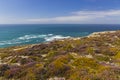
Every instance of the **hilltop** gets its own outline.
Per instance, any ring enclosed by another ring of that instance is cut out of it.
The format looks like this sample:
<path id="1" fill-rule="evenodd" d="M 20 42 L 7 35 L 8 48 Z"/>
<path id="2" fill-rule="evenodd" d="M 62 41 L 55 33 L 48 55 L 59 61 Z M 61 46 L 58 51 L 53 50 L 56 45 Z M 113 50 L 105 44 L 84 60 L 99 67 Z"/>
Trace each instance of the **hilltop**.
<path id="1" fill-rule="evenodd" d="M 1 48 L 0 51 L 0 80 L 11 80 L 9 79 L 16 80 L 120 80 L 120 31 L 108 31 L 104 32 L 97 32 L 85 37 L 77 38 L 71 38 L 60 40 L 55 40 L 50 42 L 38 44 L 21 46 L 18 46 L 6 48 Z"/>

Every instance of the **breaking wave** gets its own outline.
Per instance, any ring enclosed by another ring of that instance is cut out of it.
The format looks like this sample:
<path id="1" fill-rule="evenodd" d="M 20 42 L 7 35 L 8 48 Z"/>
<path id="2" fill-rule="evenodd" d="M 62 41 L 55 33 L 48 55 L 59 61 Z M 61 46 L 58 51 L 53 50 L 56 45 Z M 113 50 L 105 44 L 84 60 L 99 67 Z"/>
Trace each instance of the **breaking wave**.
<path id="1" fill-rule="evenodd" d="M 49 34 L 47 35 L 26 35 L 18 38 L 18 40 L 26 40 L 38 38 L 43 38 L 49 36 Z"/>
<path id="2" fill-rule="evenodd" d="M 51 41 L 61 39 L 70 38 L 70 36 L 67 36 L 65 37 L 61 35 L 54 35 L 56 36 L 46 37 L 45 38 L 46 41 Z"/>
<path id="3" fill-rule="evenodd" d="M 11 40 L 1 41 L 0 40 L 0 44 L 1 46 L 6 45 L 11 45 L 20 44 L 24 44 L 29 42 L 29 43 L 33 41 L 33 40 L 37 42 L 41 42 L 40 40 L 43 39 L 41 40 L 45 40 L 43 41 L 42 42 L 46 42 L 60 39 L 70 38 L 70 36 L 54 35 L 55 34 L 43 34 L 39 35 L 29 34 L 31 35 L 27 35 L 21 36 L 17 38 Z"/>

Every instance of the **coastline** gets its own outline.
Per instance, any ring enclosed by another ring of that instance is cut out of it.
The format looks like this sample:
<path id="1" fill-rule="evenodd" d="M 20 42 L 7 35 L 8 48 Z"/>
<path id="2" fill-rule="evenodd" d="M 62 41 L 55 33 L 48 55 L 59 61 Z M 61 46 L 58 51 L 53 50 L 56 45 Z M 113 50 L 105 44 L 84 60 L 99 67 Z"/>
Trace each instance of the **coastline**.
<path id="1" fill-rule="evenodd" d="M 114 33 L 118 31 L 119 30 L 115 31 L 104 31 L 98 32 L 94 32 L 87 36 L 88 37 L 98 37 L 102 34 Z"/>
<path id="2" fill-rule="evenodd" d="M 105 78 L 106 80 L 106 76 L 109 77 L 109 75 L 105 75 L 104 72 L 105 71 L 109 74 L 113 73 L 113 77 L 114 77 L 120 74 L 113 71 L 115 70 L 119 71 L 120 69 L 120 51 L 119 53 L 120 47 L 120 31 L 105 31 L 103 32 L 95 32 L 91 34 L 88 36 L 76 38 L 71 38 L 59 40 L 56 40 L 49 42 L 44 43 L 27 45 L 21 46 L 17 46 L 6 48 L 4 48 L 0 49 L 0 69 L 3 69 L 3 67 L 8 67 L 8 69 L 6 69 L 4 75 L 6 75 L 1 77 L 8 78 L 5 76 L 13 75 L 9 77 L 10 80 L 11 78 L 15 79 L 17 77 L 16 76 L 21 79 L 25 77 L 24 76 L 23 74 L 20 78 L 19 75 L 20 74 L 26 72 L 26 75 L 24 75 L 28 77 L 32 74 L 35 76 L 45 76 L 40 78 L 48 80 L 53 79 L 64 79 L 66 80 L 72 76 L 73 76 L 73 73 L 76 74 L 73 80 L 76 80 L 78 74 L 78 77 L 82 79 L 82 77 L 85 77 L 92 74 L 92 77 L 95 78 L 103 74 L 102 76 L 103 80 Z M 81 77 L 79 77 L 79 75 L 82 71 L 83 72 L 83 68 L 85 72 Z M 15 69 L 16 74 L 13 74 L 13 73 Z M 37 73 L 38 69 L 41 74 Z M 64 73 L 70 74 L 69 75 L 69 76 L 65 74 Z M 6 72 L 9 72 L 9 74 L 6 74 Z M 67 73 L 67 72 L 71 72 L 72 73 Z M 88 78 L 92 78 L 90 77 L 88 76 Z M 47 76 L 44 75 L 47 74 Z M 31 70 L 32 72 L 29 71 Z M 98 76 L 95 75 L 97 74 Z"/>
<path id="3" fill-rule="evenodd" d="M 120 30 L 115 30 L 117 31 L 104 31 L 98 32 L 94 32 L 88 35 L 89 36 L 78 37 L 66 38 L 68 39 L 77 40 L 83 38 L 98 37 L 100 37 L 100 35 L 107 34 L 115 33 L 116 32 Z M 65 39 L 61 40 L 62 41 Z"/>
<path id="4" fill-rule="evenodd" d="M 112 30 L 116 30 L 120 29 L 119 25 L 93 25 L 95 24 L 91 25 L 83 25 L 79 24 L 79 25 L 44 25 L 45 26 L 41 25 L 31 25 L 33 26 L 27 25 L 16 25 L 12 27 L 12 26 L 7 29 L 8 28 L 4 25 L 3 27 L 4 31 L 1 31 L 0 34 L 0 48 L 1 48 L 16 46 L 22 45 L 37 44 L 46 42 L 51 41 L 57 38 L 57 39 L 70 38 L 70 37 L 72 38 L 85 37 L 92 33 L 93 32 L 106 31 L 106 30 L 110 31 Z M 54 27 L 56 26 L 64 26 L 62 27 Z M 0 30 L 2 30 L 1 27 Z M 12 29 L 13 31 L 13 32 L 11 31 Z M 18 27 L 21 26 L 23 27 Z M 36 27 L 31 27 L 34 26 Z M 73 26 L 74 26 L 74 30 L 73 27 Z M 42 30 L 43 29 L 45 30 Z M 22 31 L 23 30 L 25 31 Z M 14 33 L 16 34 L 13 34 Z"/>
<path id="5" fill-rule="evenodd" d="M 18 47 L 19 49 L 28 48 L 35 46 L 35 45 L 40 45 L 40 44 L 48 44 L 55 41 L 65 41 L 65 40 L 78 40 L 83 38 L 90 38 L 90 37 L 100 37 L 100 35 L 102 35 L 102 34 L 109 34 L 109 33 L 114 33 L 120 30 L 117 30 L 117 31 L 101 31 L 101 32 L 94 32 L 88 35 L 88 36 L 83 36 L 83 37 L 70 37 L 71 38 L 55 39 L 51 41 L 48 41 L 49 42 L 35 43 L 35 44 L 26 44 L 26 45 L 23 44 L 23 45 L 18 45 L 18 46 L 9 46 L 9 47 L 5 47 L 5 48 L 11 48 L 12 47 L 14 48 L 14 47 Z M 0 48 L 0 49 L 4 49 L 4 48 Z M 17 50 L 17 49 L 14 49 Z M 20 47 L 20 48 L 19 47 Z"/>

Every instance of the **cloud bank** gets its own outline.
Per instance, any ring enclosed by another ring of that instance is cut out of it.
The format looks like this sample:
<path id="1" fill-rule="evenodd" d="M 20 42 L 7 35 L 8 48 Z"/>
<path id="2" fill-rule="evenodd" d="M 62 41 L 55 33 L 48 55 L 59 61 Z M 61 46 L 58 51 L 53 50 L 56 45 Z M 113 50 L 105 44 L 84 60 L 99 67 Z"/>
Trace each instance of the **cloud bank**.
<path id="1" fill-rule="evenodd" d="M 120 10 L 108 10 L 96 11 L 86 10 L 82 10 L 84 11 L 80 11 L 70 12 L 68 16 L 59 16 L 48 18 L 27 18 L 11 16 L 10 17 L 8 16 L 0 16 L 0 24 L 120 24 Z M 65 15 L 67 15 L 66 13 Z"/>
<path id="2" fill-rule="evenodd" d="M 46 18 L 32 19 L 27 19 L 26 21 L 30 23 L 89 23 L 96 24 L 94 23 L 99 24 L 103 23 L 104 25 L 104 23 L 107 24 L 105 23 L 110 24 L 120 24 L 120 10 L 112 10 L 98 11 L 91 11 L 87 10 L 89 11 L 81 11 L 71 12 L 71 15 L 67 16 L 58 16 L 50 18 Z"/>

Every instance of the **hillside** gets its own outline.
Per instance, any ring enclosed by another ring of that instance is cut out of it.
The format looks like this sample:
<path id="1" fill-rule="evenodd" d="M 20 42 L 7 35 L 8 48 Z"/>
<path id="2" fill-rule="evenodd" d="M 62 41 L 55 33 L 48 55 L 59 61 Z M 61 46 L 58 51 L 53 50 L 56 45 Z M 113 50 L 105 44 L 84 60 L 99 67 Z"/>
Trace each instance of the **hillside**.
<path id="1" fill-rule="evenodd" d="M 0 51 L 0 80 L 49 80 L 120 80 L 120 31 L 107 31 L 109 32 L 104 32 L 94 33 L 86 37 L 78 38 L 70 38 L 61 40 L 57 40 L 50 42 L 39 44 L 30 45 L 20 46 L 5 48 L 1 48 Z"/>

